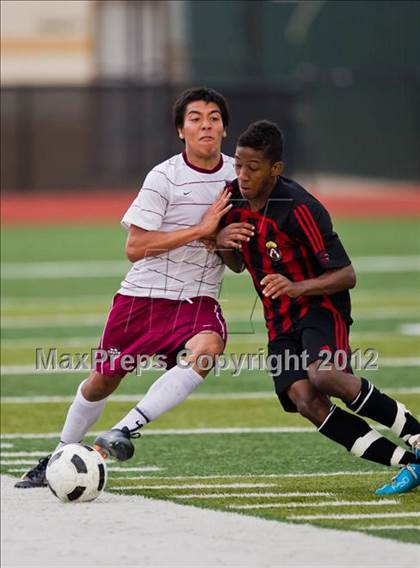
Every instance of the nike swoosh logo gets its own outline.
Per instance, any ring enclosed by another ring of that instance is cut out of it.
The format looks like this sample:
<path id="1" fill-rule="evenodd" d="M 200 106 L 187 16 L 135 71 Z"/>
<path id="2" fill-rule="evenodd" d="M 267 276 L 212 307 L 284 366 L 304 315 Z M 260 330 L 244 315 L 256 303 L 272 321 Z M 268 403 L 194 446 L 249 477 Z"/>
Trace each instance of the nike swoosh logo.
<path id="1" fill-rule="evenodd" d="M 190 194 L 192 191 L 187 191 L 189 192 L 183 192 L 183 193 L 185 196 Z"/>

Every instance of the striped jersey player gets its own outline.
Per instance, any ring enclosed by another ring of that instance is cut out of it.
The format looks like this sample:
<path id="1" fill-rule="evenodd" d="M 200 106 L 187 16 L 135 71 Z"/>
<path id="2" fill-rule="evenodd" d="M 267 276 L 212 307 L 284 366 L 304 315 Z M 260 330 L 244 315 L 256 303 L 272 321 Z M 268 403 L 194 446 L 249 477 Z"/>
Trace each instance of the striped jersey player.
<path id="1" fill-rule="evenodd" d="M 349 329 L 352 322 L 349 290 L 356 284 L 355 273 L 350 260 L 332 224 L 329 214 L 319 201 L 297 183 L 282 176 L 284 165 L 282 160 L 283 144 L 282 134 L 275 123 L 260 121 L 250 125 L 239 137 L 235 154 L 236 179 L 232 185 L 232 207 L 223 220 L 224 227 L 217 235 L 217 245 L 225 261 L 236 271 L 246 268 L 252 276 L 255 288 L 262 301 L 267 328 L 271 370 L 277 396 L 286 411 L 299 413 L 314 424 L 320 433 L 344 447 L 354 455 L 380 464 L 402 468 L 394 481 L 377 490 L 377 494 L 404 493 L 420 485 L 420 424 L 404 405 L 378 390 L 370 381 L 353 373 L 350 363 Z M 387 427 L 408 446 L 403 447 L 386 438 L 361 417 L 374 420 Z M 345 403 L 350 412 L 332 403 L 331 397 L 337 397 Z"/>
<path id="2" fill-rule="evenodd" d="M 98 419 L 110 394 L 115 390 L 126 373 L 134 369 L 139 357 L 158 355 L 167 367 L 138 404 L 110 430 L 100 435 L 95 442 L 96 449 L 104 455 L 126 460 L 133 456 L 134 448 L 131 438 L 138 437 L 138 430 L 187 398 L 203 381 L 212 366 L 197 364 L 204 357 L 213 361 L 216 355 L 223 352 L 226 341 L 226 327 L 217 298 L 224 267 L 219 255 L 206 248 L 214 237 L 221 218 L 230 208 L 229 193 L 224 186 L 235 178 L 233 160 L 221 153 L 221 146 L 229 121 L 228 107 L 224 97 L 212 89 L 198 88 L 185 91 L 174 105 L 174 121 L 177 134 L 185 144 L 185 151 L 153 168 L 147 176 L 137 197 L 121 221 L 128 231 L 126 254 L 133 264 L 114 298 L 100 342 L 99 360 L 87 379 L 81 383 L 66 418 L 58 448 L 66 444 L 80 442 L 88 430 Z M 50 456 L 46 456 L 15 485 L 20 488 L 45 486 L 45 469 Z M 183 365 L 175 365 L 178 354 L 185 349 L 189 351 Z"/>

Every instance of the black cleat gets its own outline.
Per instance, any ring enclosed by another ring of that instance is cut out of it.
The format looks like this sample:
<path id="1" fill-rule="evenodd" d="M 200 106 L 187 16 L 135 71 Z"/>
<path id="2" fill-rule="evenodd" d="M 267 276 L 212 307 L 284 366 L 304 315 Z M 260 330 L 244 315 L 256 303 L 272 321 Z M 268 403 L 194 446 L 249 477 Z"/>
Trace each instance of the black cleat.
<path id="1" fill-rule="evenodd" d="M 133 456 L 135 449 L 131 439 L 140 437 L 140 433 L 131 432 L 126 426 L 122 429 L 112 429 L 101 434 L 94 441 L 93 447 L 106 459 L 109 455 L 120 461 L 125 461 L 129 459 Z"/>
<path id="2" fill-rule="evenodd" d="M 46 477 L 46 469 L 51 456 L 51 454 L 44 458 L 40 459 L 37 465 L 31 469 L 22 476 L 21 480 L 15 483 L 15 488 L 30 488 L 45 487 L 47 486 Z"/>

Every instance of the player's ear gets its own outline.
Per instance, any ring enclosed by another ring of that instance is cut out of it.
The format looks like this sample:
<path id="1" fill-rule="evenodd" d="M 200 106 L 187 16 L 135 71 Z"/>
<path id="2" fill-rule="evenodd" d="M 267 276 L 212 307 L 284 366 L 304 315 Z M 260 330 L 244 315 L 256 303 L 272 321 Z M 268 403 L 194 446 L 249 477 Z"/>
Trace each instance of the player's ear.
<path id="1" fill-rule="evenodd" d="M 183 140 L 184 138 L 183 129 L 178 129 L 178 134 L 180 139 Z"/>
<path id="2" fill-rule="evenodd" d="M 223 138 L 226 138 L 227 134 L 226 130 L 224 130 L 223 134 Z"/>
<path id="3" fill-rule="evenodd" d="M 273 163 L 271 170 L 271 175 L 274 176 L 281 176 L 284 170 L 284 162 L 280 161 Z"/>

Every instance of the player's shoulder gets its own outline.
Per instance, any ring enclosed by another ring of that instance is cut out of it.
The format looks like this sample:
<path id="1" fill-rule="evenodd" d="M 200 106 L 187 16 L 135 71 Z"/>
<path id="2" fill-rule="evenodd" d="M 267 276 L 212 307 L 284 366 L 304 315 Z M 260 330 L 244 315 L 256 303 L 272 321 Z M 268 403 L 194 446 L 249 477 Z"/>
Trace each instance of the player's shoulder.
<path id="1" fill-rule="evenodd" d="M 169 158 L 153 167 L 150 173 L 162 173 L 167 176 L 176 169 L 180 167 L 183 162 L 182 158 L 182 154 L 177 154 Z"/>
<path id="2" fill-rule="evenodd" d="M 302 206 L 307 206 L 311 211 L 327 212 L 323 204 L 309 191 L 297 182 L 294 180 L 281 176 L 280 179 L 280 190 L 283 196 L 289 198 L 292 206 L 290 211 L 293 211 Z"/>

